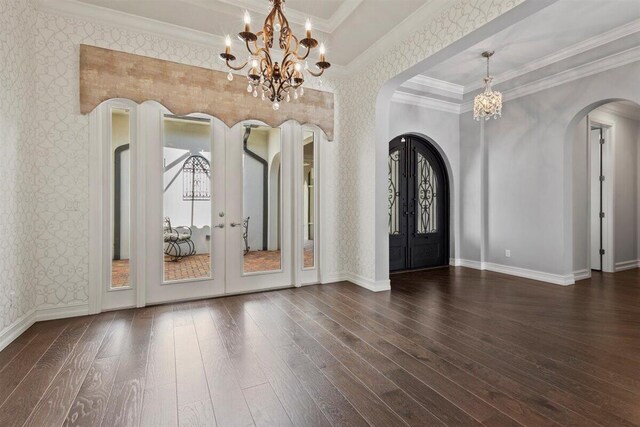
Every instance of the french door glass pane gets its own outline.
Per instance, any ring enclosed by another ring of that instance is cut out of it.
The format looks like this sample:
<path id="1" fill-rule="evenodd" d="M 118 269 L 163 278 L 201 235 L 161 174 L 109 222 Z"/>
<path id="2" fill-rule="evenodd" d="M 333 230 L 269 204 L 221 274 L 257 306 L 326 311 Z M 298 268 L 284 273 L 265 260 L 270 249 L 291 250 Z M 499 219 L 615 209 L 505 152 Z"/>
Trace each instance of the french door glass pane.
<path id="1" fill-rule="evenodd" d="M 416 181 L 418 188 L 417 223 L 417 232 L 420 234 L 432 233 L 437 231 L 437 214 L 436 203 L 437 181 L 433 169 L 426 157 L 418 152 Z"/>
<path id="2" fill-rule="evenodd" d="M 130 141 L 130 126 L 129 111 L 121 109 L 111 109 L 111 168 L 112 172 L 111 193 L 111 225 L 112 247 L 111 288 L 121 288 L 131 286 L 130 275 L 130 240 L 131 236 L 130 221 L 131 158 Z"/>
<path id="3" fill-rule="evenodd" d="M 207 119 L 166 115 L 164 119 L 163 158 L 163 231 L 164 282 L 211 278 L 211 259 L 210 255 L 211 237 L 211 122 Z"/>
<path id="4" fill-rule="evenodd" d="M 243 132 L 243 208 L 242 229 L 243 249 L 243 268 L 245 273 L 251 273 L 281 270 L 281 129 L 254 125 L 245 125 Z"/>
<path id="5" fill-rule="evenodd" d="M 390 235 L 395 235 L 400 234 L 400 172 L 400 150 L 396 149 L 389 156 L 389 179 L 388 183 L 389 219 L 389 224 L 388 231 Z"/>
<path id="6" fill-rule="evenodd" d="M 315 232 L 315 182 L 314 133 L 309 131 L 305 131 L 303 141 L 303 215 L 304 227 L 303 234 L 304 238 L 303 243 L 303 268 L 314 268 Z"/>

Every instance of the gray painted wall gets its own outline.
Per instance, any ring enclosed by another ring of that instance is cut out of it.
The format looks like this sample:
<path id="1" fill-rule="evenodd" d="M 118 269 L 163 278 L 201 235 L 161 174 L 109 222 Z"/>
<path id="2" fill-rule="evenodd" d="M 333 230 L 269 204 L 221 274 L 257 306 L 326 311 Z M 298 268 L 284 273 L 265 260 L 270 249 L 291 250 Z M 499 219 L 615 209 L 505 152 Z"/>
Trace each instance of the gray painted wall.
<path id="1" fill-rule="evenodd" d="M 486 170 L 488 181 L 487 190 L 486 262 L 562 275 L 573 273 L 573 143 L 576 126 L 587 112 L 609 100 L 624 99 L 640 102 L 640 86 L 636 77 L 640 74 L 640 62 L 636 62 L 510 101 L 506 100 L 501 119 L 486 122 L 484 139 L 488 150 Z M 464 258 L 479 261 L 481 242 L 474 224 L 481 223 L 482 198 L 475 195 L 482 176 L 480 150 L 480 126 L 469 113 L 460 116 L 462 227 L 462 253 Z M 511 249 L 512 258 L 505 258 L 505 249 Z"/>

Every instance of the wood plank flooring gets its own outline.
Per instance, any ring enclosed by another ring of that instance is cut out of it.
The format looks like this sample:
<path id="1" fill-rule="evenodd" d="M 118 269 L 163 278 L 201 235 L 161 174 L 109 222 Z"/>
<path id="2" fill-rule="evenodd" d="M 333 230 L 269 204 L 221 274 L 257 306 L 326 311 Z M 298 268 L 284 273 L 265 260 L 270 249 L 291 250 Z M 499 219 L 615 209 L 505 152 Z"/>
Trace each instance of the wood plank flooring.
<path id="1" fill-rule="evenodd" d="M 0 353 L 0 426 L 408 426 L 518 426 L 640 426 L 640 270 L 596 275 L 571 287 L 556 286 L 463 267 L 392 275 L 392 291 L 375 294 L 347 282 L 106 313 L 99 315 L 37 323 Z"/>

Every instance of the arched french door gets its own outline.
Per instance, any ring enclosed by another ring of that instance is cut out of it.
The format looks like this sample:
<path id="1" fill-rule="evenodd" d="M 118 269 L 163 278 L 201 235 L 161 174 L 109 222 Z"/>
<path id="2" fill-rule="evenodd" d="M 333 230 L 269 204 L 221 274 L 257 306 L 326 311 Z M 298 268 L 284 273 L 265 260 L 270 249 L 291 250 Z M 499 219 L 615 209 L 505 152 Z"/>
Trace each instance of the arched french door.
<path id="1" fill-rule="evenodd" d="M 433 145 L 426 139 L 412 135 L 403 135 L 391 140 L 389 150 L 389 222 L 390 272 L 437 267 L 448 265 L 449 253 L 449 184 L 444 161 Z"/>

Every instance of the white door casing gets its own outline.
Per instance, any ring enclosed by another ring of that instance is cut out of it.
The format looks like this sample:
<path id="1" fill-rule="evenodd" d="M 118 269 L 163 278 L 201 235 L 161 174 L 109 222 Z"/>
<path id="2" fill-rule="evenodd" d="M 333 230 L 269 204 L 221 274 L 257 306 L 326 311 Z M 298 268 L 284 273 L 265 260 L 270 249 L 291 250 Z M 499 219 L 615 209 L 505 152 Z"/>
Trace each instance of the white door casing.
<path id="1" fill-rule="evenodd" d="M 320 281 L 323 254 L 322 239 L 322 208 L 321 151 L 328 149 L 326 135 L 316 126 L 302 126 L 292 120 L 281 124 L 281 169 L 279 209 L 281 213 L 280 237 L 281 249 L 281 268 L 275 271 L 244 273 L 242 227 L 231 227 L 231 223 L 243 223 L 243 128 L 245 123 L 262 124 L 254 121 L 243 122 L 229 128 L 216 118 L 201 114 L 190 115 L 210 120 L 212 129 L 211 182 L 211 256 L 212 272 L 210 278 L 163 283 L 163 132 L 164 115 L 172 113 L 157 102 L 149 101 L 139 105 L 129 100 L 110 100 L 102 104 L 90 114 L 90 279 L 89 300 L 91 313 L 174 301 L 196 299 L 316 283 Z M 112 108 L 127 109 L 130 115 L 131 201 L 131 254 L 130 261 L 131 287 L 119 290 L 111 290 L 110 182 L 112 178 L 111 163 L 111 112 Z M 305 269 L 303 264 L 304 224 L 302 200 L 303 153 L 302 142 L 303 128 L 314 132 L 315 168 L 315 234 L 314 267 Z M 274 240 L 271 234 L 270 247 Z"/>

